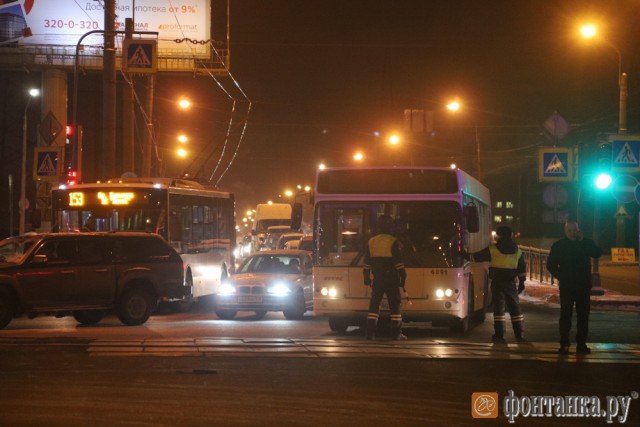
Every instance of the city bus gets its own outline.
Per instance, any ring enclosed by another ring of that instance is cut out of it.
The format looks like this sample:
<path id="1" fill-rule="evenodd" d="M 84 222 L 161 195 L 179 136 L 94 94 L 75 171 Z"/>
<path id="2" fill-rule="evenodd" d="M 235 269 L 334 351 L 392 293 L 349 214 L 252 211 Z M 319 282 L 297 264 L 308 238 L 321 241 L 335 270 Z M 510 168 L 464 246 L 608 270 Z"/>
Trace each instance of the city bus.
<path id="1" fill-rule="evenodd" d="M 60 186 L 52 191 L 52 232 L 112 231 L 143 231 L 161 235 L 180 255 L 184 263 L 185 285 L 191 289 L 183 303 L 187 305 L 203 297 L 215 295 L 219 286 L 234 268 L 233 250 L 235 246 L 234 196 L 230 193 L 219 191 L 211 187 L 206 187 L 194 181 L 165 178 L 125 178 L 104 182 Z"/>
<path id="2" fill-rule="evenodd" d="M 371 289 L 363 284 L 363 262 L 365 247 L 369 239 L 376 234 L 377 218 L 385 214 L 394 220 L 394 233 L 400 244 L 407 275 L 405 291 L 401 291 L 403 299 L 402 308 L 403 322 L 431 322 L 433 326 L 444 326 L 466 334 L 472 319 L 482 322 L 489 297 L 489 286 L 486 264 L 474 263 L 469 255 L 486 247 L 491 243 L 491 207 L 489 190 L 477 180 L 460 169 L 433 167 L 352 167 L 318 169 L 314 197 L 314 311 L 316 316 L 328 317 L 330 330 L 344 332 L 349 326 L 362 324 L 368 311 Z M 381 307 L 381 314 L 388 313 L 388 302 L 384 298 Z"/>

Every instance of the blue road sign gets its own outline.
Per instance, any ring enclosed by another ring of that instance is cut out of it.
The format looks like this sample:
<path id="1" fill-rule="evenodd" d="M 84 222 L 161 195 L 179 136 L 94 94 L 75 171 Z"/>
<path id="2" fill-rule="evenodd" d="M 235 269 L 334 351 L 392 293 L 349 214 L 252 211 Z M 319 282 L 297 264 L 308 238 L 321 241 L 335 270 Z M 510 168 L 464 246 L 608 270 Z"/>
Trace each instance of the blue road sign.
<path id="1" fill-rule="evenodd" d="M 122 64 L 124 72 L 143 73 L 155 73 L 157 70 L 156 40 L 150 40 L 126 39 L 123 43 L 123 57 Z"/>
<path id="2" fill-rule="evenodd" d="M 539 152 L 539 181 L 551 181 L 562 182 L 571 181 L 573 178 L 573 170 L 572 153 L 570 148 L 541 148 Z"/>
<path id="3" fill-rule="evenodd" d="M 640 171 L 640 140 L 625 139 L 623 136 L 612 140 L 612 152 L 611 165 L 613 170 L 627 172 L 636 172 Z"/>
<path id="4" fill-rule="evenodd" d="M 61 147 L 53 146 L 51 147 L 36 147 L 34 155 L 34 167 L 33 174 L 35 180 L 58 180 L 61 174 L 62 164 L 63 163 Z"/>

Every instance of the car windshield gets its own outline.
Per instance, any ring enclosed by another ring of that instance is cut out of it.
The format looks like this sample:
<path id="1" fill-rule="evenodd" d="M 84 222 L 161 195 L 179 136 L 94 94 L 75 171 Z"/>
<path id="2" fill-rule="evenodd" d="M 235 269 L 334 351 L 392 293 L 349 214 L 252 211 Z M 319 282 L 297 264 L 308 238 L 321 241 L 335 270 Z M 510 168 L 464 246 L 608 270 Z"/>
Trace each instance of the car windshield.
<path id="1" fill-rule="evenodd" d="M 300 257 L 291 255 L 254 255 L 246 260 L 240 268 L 238 272 L 241 273 L 260 273 L 283 274 L 301 274 L 300 263 Z"/>
<path id="2" fill-rule="evenodd" d="M 38 240 L 38 238 L 33 236 L 24 236 L 20 237 L 8 238 L 0 241 L 0 262 L 20 264 L 26 256 L 30 251 L 30 250 Z"/>

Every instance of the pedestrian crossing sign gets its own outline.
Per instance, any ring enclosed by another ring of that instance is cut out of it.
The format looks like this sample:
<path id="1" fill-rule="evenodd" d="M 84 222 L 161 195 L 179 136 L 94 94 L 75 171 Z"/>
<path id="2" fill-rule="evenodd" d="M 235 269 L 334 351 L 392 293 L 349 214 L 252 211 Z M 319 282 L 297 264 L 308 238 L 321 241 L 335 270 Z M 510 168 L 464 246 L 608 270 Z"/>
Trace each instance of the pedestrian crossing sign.
<path id="1" fill-rule="evenodd" d="M 125 39 L 123 43 L 122 66 L 123 71 L 133 73 L 156 73 L 157 69 L 157 44 L 156 40 L 140 39 Z"/>
<path id="2" fill-rule="evenodd" d="M 614 171 L 631 172 L 640 172 L 640 136 L 626 135 L 616 135 L 612 140 L 612 149 L 611 166 Z"/>
<path id="3" fill-rule="evenodd" d="M 540 182 L 567 182 L 573 180 L 573 154 L 571 148 L 550 148 L 546 147 L 539 150 L 539 164 L 538 168 L 539 172 L 538 176 Z"/>
<path id="4" fill-rule="evenodd" d="M 34 157 L 33 180 L 39 180 L 58 181 L 62 175 L 63 157 L 62 147 L 52 146 L 47 147 L 35 147 Z"/>

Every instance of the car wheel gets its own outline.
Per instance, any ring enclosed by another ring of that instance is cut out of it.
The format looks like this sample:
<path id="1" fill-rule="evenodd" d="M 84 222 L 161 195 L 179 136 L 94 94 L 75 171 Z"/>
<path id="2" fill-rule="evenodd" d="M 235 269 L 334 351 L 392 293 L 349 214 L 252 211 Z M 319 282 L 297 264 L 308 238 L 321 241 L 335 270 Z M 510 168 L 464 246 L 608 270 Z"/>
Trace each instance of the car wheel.
<path id="1" fill-rule="evenodd" d="M 266 316 L 267 312 L 266 310 L 257 310 L 259 311 L 255 311 L 255 315 L 254 318 L 258 320 L 262 319 Z"/>
<path id="2" fill-rule="evenodd" d="M 306 305 L 304 295 L 301 293 L 297 293 L 294 300 L 292 303 L 292 305 L 284 309 L 283 313 L 286 319 L 291 320 L 302 320 L 306 311 Z"/>
<path id="3" fill-rule="evenodd" d="M 217 316 L 221 319 L 226 320 L 230 320 L 234 318 L 236 316 L 237 312 L 236 310 L 232 310 L 216 309 L 215 312 Z"/>
<path id="4" fill-rule="evenodd" d="M 15 305 L 15 300 L 11 294 L 7 290 L 0 289 L 0 329 L 2 329 L 8 325 L 11 321 L 13 317 L 14 313 Z"/>
<path id="5" fill-rule="evenodd" d="M 126 291 L 122 296 L 119 304 L 117 308 L 117 316 L 123 324 L 130 326 L 140 325 L 146 322 L 150 316 L 152 306 L 151 297 L 147 291 L 139 287 L 135 287 Z"/>
<path id="6" fill-rule="evenodd" d="M 329 326 L 331 330 L 330 331 L 343 333 L 347 331 L 349 324 L 347 320 L 339 318 L 330 317 L 329 320 Z"/>
<path id="7" fill-rule="evenodd" d="M 79 310 L 73 312 L 73 316 L 76 321 L 81 324 L 85 324 L 89 325 L 96 324 L 101 321 L 104 316 L 104 312 L 100 310 Z"/>

